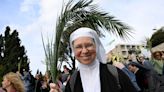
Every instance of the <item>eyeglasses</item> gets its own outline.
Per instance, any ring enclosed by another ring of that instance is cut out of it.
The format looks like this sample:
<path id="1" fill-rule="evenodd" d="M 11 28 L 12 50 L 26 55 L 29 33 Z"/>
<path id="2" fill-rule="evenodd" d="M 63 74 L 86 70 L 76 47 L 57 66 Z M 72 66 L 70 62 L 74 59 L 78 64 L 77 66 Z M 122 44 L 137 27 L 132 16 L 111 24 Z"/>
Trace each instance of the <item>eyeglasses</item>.
<path id="1" fill-rule="evenodd" d="M 84 44 L 81 44 L 74 46 L 75 51 L 82 51 L 84 49 L 91 50 L 95 48 L 95 44 L 93 43 L 88 43 Z"/>
<path id="2" fill-rule="evenodd" d="M 162 56 L 159 54 L 155 54 L 156 58 L 158 56 Z"/>

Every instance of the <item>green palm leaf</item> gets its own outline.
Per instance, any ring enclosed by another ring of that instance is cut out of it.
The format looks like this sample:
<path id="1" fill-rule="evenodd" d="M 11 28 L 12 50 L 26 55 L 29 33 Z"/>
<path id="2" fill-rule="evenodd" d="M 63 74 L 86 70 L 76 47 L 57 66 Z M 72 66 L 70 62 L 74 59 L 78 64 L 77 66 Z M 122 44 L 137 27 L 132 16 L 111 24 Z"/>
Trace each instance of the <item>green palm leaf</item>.
<path id="1" fill-rule="evenodd" d="M 74 4 L 74 0 L 70 0 L 66 5 L 66 6 L 63 5 L 62 9 L 61 14 L 58 18 L 56 25 L 56 34 L 54 48 L 54 62 L 51 64 L 53 65 L 51 69 L 55 69 L 55 71 L 57 71 L 57 63 L 59 60 L 59 56 L 60 58 L 65 56 L 66 57 L 70 56 L 71 51 L 68 51 L 71 49 L 63 49 L 62 45 L 63 46 L 67 47 L 68 46 L 68 42 L 69 36 L 72 32 L 78 28 L 83 27 L 88 27 L 93 29 L 100 35 L 98 36 L 103 36 L 103 32 L 99 30 L 100 28 L 105 29 L 109 32 L 117 36 L 118 37 L 122 37 L 120 38 L 125 39 L 129 37 L 131 32 L 130 29 L 130 27 L 116 19 L 115 18 L 115 17 L 110 15 L 107 13 L 103 11 L 98 10 L 97 5 L 92 5 L 93 0 L 81 0 Z M 57 74 L 57 72 L 53 72 L 53 81 L 55 82 Z M 65 53 L 67 54 L 64 54 Z M 72 58 L 73 60 L 73 57 Z"/>

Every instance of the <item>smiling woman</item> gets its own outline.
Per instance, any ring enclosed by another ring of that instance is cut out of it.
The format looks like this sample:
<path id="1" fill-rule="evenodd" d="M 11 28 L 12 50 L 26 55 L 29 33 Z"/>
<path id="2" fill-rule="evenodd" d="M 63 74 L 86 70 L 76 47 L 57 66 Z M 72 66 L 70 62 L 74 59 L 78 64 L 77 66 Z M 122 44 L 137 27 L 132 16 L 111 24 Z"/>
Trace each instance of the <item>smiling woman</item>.
<path id="1" fill-rule="evenodd" d="M 75 55 L 75 57 L 79 63 L 78 66 L 78 70 L 73 73 L 71 78 L 67 84 L 64 92 L 109 92 L 136 92 L 136 90 L 134 87 L 126 74 L 119 69 L 117 69 L 119 76 L 119 80 L 121 88 L 121 91 L 120 90 L 119 86 L 118 88 L 117 80 L 111 73 L 108 69 L 107 67 L 104 47 L 103 46 L 96 32 L 89 28 L 83 27 L 74 31 L 70 36 L 70 45 L 74 55 Z M 49 92 L 61 92 L 56 90 L 60 89 L 54 85 L 51 86 L 51 91 Z"/>
<path id="2" fill-rule="evenodd" d="M 73 51 L 74 49 L 76 59 L 80 61 L 81 62 L 79 63 L 88 64 L 92 63 L 92 60 L 93 62 L 96 56 L 96 46 L 93 39 L 89 37 L 83 37 L 76 39 L 73 43 Z"/>

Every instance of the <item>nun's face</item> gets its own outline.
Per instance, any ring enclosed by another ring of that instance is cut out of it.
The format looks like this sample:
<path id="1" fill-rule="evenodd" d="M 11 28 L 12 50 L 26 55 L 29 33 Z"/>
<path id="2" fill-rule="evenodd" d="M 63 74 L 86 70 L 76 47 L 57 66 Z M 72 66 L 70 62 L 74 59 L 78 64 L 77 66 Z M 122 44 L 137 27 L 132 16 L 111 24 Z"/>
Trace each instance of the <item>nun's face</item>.
<path id="1" fill-rule="evenodd" d="M 89 37 L 80 37 L 75 40 L 74 41 L 72 44 L 73 44 L 73 50 L 75 54 L 76 59 L 80 62 L 80 63 L 88 65 L 86 64 L 90 64 L 95 60 L 96 56 L 96 47 L 95 43 L 93 39 Z"/>

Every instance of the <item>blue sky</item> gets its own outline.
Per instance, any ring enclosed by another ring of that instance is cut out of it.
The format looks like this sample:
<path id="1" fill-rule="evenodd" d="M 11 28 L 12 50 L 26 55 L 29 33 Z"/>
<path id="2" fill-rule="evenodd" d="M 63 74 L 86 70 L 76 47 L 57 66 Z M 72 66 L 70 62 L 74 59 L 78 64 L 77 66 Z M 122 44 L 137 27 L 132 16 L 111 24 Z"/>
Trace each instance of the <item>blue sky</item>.
<path id="1" fill-rule="evenodd" d="M 43 61 L 45 57 L 44 56 L 44 52 L 41 39 L 41 33 L 45 34 L 44 35 L 44 38 L 50 37 L 51 38 L 54 36 L 55 26 L 57 16 L 60 14 L 60 10 L 62 5 L 62 0 L 1 0 L 0 5 L 0 33 L 3 34 L 6 26 L 10 26 L 12 30 L 16 29 L 19 33 L 19 37 L 21 38 L 22 43 L 27 51 L 27 54 L 30 60 L 30 67 L 32 71 L 33 74 L 35 74 L 37 69 L 39 69 L 44 72 L 45 70 L 45 65 L 40 61 Z M 123 43 L 140 44 L 142 40 L 146 37 L 150 37 L 154 31 L 154 28 L 158 29 L 164 25 L 163 16 L 164 18 L 164 12 L 161 11 L 164 9 L 164 1 L 162 0 L 94 0 L 94 4 L 95 2 L 99 7 L 101 9 L 116 17 L 116 19 L 120 20 L 125 23 L 132 27 L 133 35 L 132 33 L 133 38 L 132 39 L 131 37 L 129 41 L 123 41 L 110 34 L 107 34 L 107 37 L 102 39 L 105 47 L 106 47 L 106 51 L 112 49 L 115 45 L 119 43 Z M 109 41 L 113 40 L 115 38 L 115 42 L 111 45 L 110 46 L 106 45 Z"/>

